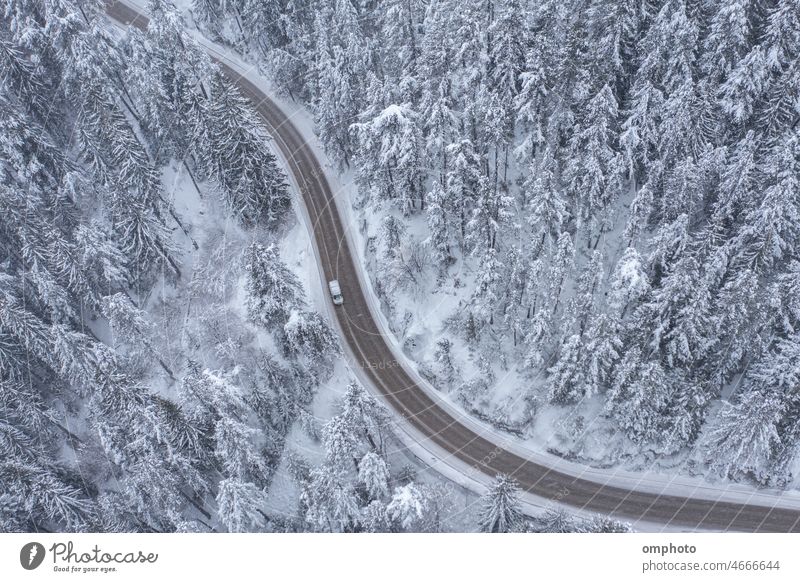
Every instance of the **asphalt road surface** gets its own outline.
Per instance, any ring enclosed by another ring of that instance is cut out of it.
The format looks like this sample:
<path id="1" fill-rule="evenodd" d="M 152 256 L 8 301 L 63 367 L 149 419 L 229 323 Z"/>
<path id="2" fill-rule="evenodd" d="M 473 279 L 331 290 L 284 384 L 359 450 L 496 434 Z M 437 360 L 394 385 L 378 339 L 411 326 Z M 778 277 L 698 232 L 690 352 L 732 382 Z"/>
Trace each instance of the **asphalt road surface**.
<path id="1" fill-rule="evenodd" d="M 322 167 L 300 133 L 275 103 L 252 83 L 212 55 L 224 73 L 253 103 L 288 163 L 308 211 L 326 280 L 339 279 L 346 302 L 335 309 L 343 337 L 374 389 L 381 393 L 392 408 L 426 438 L 455 458 L 490 476 L 505 474 L 513 476 L 524 490 L 542 499 L 628 521 L 642 521 L 688 529 L 775 532 L 800 532 L 800 511 L 778 507 L 708 500 L 631 490 L 565 474 L 504 449 L 465 426 L 441 407 L 397 364 L 395 356 L 372 316 L 345 233 L 345 227 L 336 208 L 336 203 Z M 107 8 L 108 15 L 120 23 L 146 28 L 148 19 L 121 2 L 111 1 Z"/>

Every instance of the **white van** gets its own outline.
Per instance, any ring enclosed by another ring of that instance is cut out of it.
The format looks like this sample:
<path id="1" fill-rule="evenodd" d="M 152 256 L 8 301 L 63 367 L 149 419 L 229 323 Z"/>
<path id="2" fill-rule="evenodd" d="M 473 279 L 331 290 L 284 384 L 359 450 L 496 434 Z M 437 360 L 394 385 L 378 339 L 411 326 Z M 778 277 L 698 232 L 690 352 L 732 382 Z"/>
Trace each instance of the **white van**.
<path id="1" fill-rule="evenodd" d="M 339 305 L 343 304 L 343 298 L 338 280 L 331 280 L 328 284 L 332 299 L 335 305 Z"/>

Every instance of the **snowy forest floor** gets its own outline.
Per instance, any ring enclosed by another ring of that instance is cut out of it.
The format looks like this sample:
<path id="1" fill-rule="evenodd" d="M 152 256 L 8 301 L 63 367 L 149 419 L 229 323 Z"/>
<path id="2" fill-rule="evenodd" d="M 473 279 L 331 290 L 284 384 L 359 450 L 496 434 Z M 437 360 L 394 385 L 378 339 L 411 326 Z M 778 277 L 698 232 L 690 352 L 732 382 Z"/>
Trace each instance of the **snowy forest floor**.
<path id="1" fill-rule="evenodd" d="M 157 284 L 147 302 L 146 309 L 157 329 L 164 330 L 163 338 L 166 365 L 178 364 L 182 356 L 179 346 L 171 346 L 171 339 L 186 334 L 189 328 L 202 325 L 188 315 L 180 322 L 182 306 L 192 312 L 190 294 L 194 273 L 198 270 L 210 271 L 211 264 L 222 268 L 215 278 L 215 284 L 235 288 L 221 312 L 238 316 L 230 320 L 235 327 L 244 324 L 254 335 L 258 348 L 268 353 L 278 353 L 271 339 L 247 320 L 245 279 L 241 264 L 241 255 L 250 244 L 275 242 L 280 250 L 280 257 L 301 283 L 311 309 L 325 314 L 327 298 L 322 287 L 307 227 L 298 217 L 299 209 L 295 206 L 286 224 L 276 236 L 258 230 L 244 230 L 222 205 L 218 197 L 201 182 L 199 192 L 183 167 L 169 166 L 163 170 L 162 181 L 170 201 L 189 234 L 176 230 L 174 244 L 182 250 L 183 279 L 176 285 L 164 282 Z M 387 458 L 392 469 L 416 483 L 438 486 L 448 492 L 449 502 L 442 517 L 442 530 L 451 532 L 472 531 L 475 527 L 479 496 L 449 481 L 422 463 L 396 439 L 389 439 Z M 319 438 L 310 438 L 303 419 L 297 418 L 287 435 L 281 460 L 272 478 L 267 497 L 269 514 L 289 521 L 297 517 L 300 488 L 287 469 L 288 458 L 296 454 L 315 465 L 324 462 L 325 452 Z M 319 386 L 310 407 L 314 425 L 319 429 L 340 412 L 341 400 L 346 388 L 355 378 L 346 361 L 341 359 L 336 362 L 332 375 Z M 233 344 L 244 334 L 241 329 L 226 330 L 226 320 L 217 322 Z M 294 187 L 290 185 L 295 205 L 300 198 Z M 295 122 L 303 118 L 299 110 L 292 117 Z"/>

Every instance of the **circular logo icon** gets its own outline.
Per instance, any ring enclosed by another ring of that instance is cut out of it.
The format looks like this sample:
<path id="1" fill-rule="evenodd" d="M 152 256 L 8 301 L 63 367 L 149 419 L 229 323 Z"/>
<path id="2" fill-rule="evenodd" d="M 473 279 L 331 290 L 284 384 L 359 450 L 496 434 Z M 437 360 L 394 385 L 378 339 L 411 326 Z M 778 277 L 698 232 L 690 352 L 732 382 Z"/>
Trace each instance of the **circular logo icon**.
<path id="1" fill-rule="evenodd" d="M 33 570 L 41 565 L 45 557 L 45 549 L 43 545 L 37 542 L 30 542 L 23 546 L 20 552 L 20 562 L 23 568 L 27 570 Z"/>

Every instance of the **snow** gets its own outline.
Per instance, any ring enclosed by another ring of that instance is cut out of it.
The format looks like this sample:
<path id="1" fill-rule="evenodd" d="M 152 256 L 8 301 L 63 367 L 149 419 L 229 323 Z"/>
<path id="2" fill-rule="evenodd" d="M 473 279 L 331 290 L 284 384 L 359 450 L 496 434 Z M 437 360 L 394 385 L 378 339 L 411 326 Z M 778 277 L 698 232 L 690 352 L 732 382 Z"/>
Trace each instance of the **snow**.
<path id="1" fill-rule="evenodd" d="M 392 118 L 398 117 L 402 117 L 406 114 L 403 109 L 400 105 L 396 104 L 389 104 L 375 119 L 380 123 Z"/>
<path id="2" fill-rule="evenodd" d="M 347 234 L 353 249 L 360 260 L 361 281 L 373 302 L 373 312 L 400 360 L 416 380 L 453 415 L 473 430 L 524 456 L 569 473 L 620 486 L 633 486 L 640 490 L 688 494 L 709 499 L 735 499 L 797 507 L 800 500 L 797 492 L 759 491 L 748 485 L 726 482 L 710 484 L 707 480 L 678 473 L 685 472 L 689 455 L 660 465 L 639 461 L 633 466 L 638 471 L 627 471 L 617 467 L 592 467 L 552 455 L 552 451 L 578 451 L 581 459 L 598 462 L 615 462 L 635 452 L 610 433 L 599 431 L 592 438 L 579 441 L 570 436 L 570 429 L 581 415 L 585 424 L 602 425 L 600 399 L 589 399 L 573 411 L 550 405 L 540 408 L 532 431 L 520 439 L 466 415 L 451 395 L 438 392 L 420 378 L 418 369 L 442 332 L 447 317 L 465 304 L 475 275 L 473 266 L 467 261 L 459 261 L 455 279 L 461 283 L 432 291 L 432 283 L 415 293 L 396 296 L 393 313 L 388 313 L 377 303 L 372 282 L 376 262 L 366 251 L 370 238 L 376 235 L 380 219 L 390 211 L 379 206 L 354 207 L 360 200 L 352 173 L 334 171 L 328 162 L 328 175 L 339 210 L 348 225 Z M 320 160 L 327 159 L 314 133 L 314 125 L 310 115 L 303 107 L 279 97 L 271 84 L 257 73 L 257 67 L 229 50 L 203 39 L 198 32 L 192 32 L 202 45 L 246 75 L 278 102 Z M 303 228 L 296 224 L 282 243 L 282 257 L 297 270 L 317 309 L 331 309 L 325 298 L 324 285 L 313 257 L 314 249 Z M 414 430 L 404 425 L 399 434 L 411 451 L 445 475 L 473 490 L 480 491 L 486 484 L 484 479 L 450 459 L 446 459 L 428 443 L 420 444 L 421 438 L 405 438 Z M 512 409 L 519 404 L 522 387 L 533 382 L 535 390 L 541 390 L 541 383 L 494 363 L 498 378 L 490 398 L 482 403 L 480 412 L 487 413 L 499 408 Z M 318 392 L 324 403 L 314 403 L 314 414 L 321 419 L 329 418 L 334 400 L 325 395 L 344 385 L 345 371 L 338 366 L 334 379 Z M 617 221 L 612 231 L 604 235 L 603 246 L 607 264 L 614 263 L 623 249 L 610 243 L 621 240 L 622 221 Z M 468 380 L 479 373 L 463 342 L 458 342 L 454 352 Z M 426 231 L 422 216 L 407 222 L 409 235 L 416 240 L 424 238 Z M 294 427 L 289 440 L 311 451 L 314 447 L 303 439 L 299 427 Z M 637 272 L 626 266 L 621 274 L 633 283 L 640 283 Z M 383 117 L 402 115 L 401 107 L 395 105 L 383 110 Z M 568 288 L 562 300 L 569 301 L 573 289 Z"/>
<path id="3" fill-rule="evenodd" d="M 284 454 L 276 470 L 268 491 L 268 509 L 270 513 L 284 516 L 288 518 L 295 515 L 300 492 L 296 480 L 289 475 L 287 454 Z M 310 411 L 316 421 L 322 425 L 336 414 L 338 403 L 351 378 L 345 362 L 341 361 L 336 364 L 332 376 L 320 386 L 312 403 Z M 287 436 L 284 451 L 297 453 L 316 465 L 324 462 L 324 451 L 320 443 L 311 438 L 303 429 L 298 419 L 293 425 Z"/>

